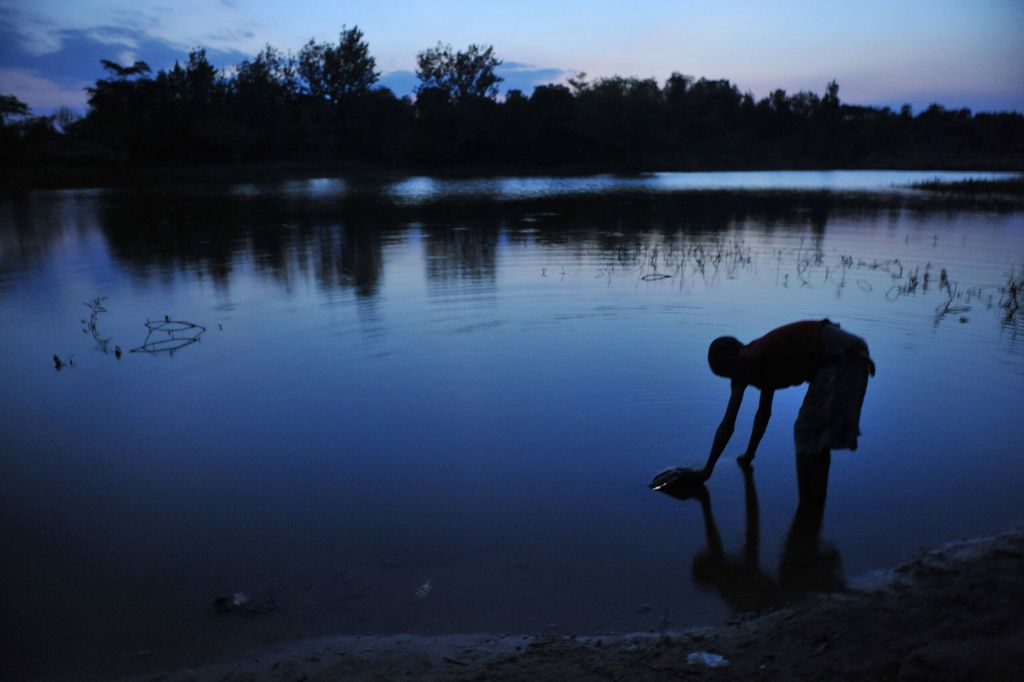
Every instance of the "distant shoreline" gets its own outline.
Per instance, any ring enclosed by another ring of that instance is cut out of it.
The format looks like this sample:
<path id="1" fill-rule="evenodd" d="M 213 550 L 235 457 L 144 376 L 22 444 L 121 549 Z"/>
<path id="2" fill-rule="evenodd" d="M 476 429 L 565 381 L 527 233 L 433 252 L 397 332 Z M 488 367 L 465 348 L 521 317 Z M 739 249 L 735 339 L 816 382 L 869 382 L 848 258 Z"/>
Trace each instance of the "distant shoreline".
<path id="1" fill-rule="evenodd" d="M 421 175 L 450 178 L 516 176 L 526 177 L 613 174 L 636 174 L 658 172 L 698 172 L 876 170 L 918 171 L 1007 172 L 1024 173 L 1024 164 L 993 160 L 950 158 L 939 160 L 894 160 L 837 167 L 800 163 L 770 165 L 738 162 L 728 163 L 676 164 L 641 168 L 610 167 L 604 164 L 566 164 L 546 166 L 514 164 L 510 165 L 442 165 L 432 164 L 395 167 L 358 162 L 332 161 L 262 162 L 239 165 L 212 164 L 208 165 L 75 164 L 49 165 L 14 175 L 0 176 L 0 188 L 15 192 L 54 189 L 159 187 L 186 184 L 230 184 L 242 182 L 267 182 L 332 177 L 372 182 L 394 180 Z M 976 193 L 988 190 L 982 183 L 955 188 L 959 191 Z M 931 190 L 946 189 L 945 183 L 923 183 L 917 188 Z M 1011 193 L 1023 193 L 1017 183 Z"/>
<path id="2" fill-rule="evenodd" d="M 497 680 L 629 679 L 633 680 L 718 679 L 813 680 L 839 677 L 853 679 L 948 680 L 961 679 L 1016 680 L 1024 677 L 1024 596 L 1019 577 L 1024 574 L 1024 525 L 998 536 L 957 541 L 929 551 L 887 573 L 878 585 L 832 594 L 811 596 L 788 608 L 738 617 L 721 626 L 662 633 L 595 635 L 492 635 L 328 637 L 305 641 L 229 663 L 203 666 L 159 676 L 167 682 L 202 680 L 231 682 L 289 679 L 354 679 Z M 154 679 L 152 673 L 124 679 L 136 682 Z M 725 661 L 721 668 L 707 665 Z"/>
<path id="3" fill-rule="evenodd" d="M 947 194 L 962 195 L 995 194 L 1024 195 L 1024 174 L 1020 174 L 1013 178 L 1002 180 L 974 179 L 959 181 L 950 181 L 934 180 L 911 184 L 912 188 L 922 190 Z"/>

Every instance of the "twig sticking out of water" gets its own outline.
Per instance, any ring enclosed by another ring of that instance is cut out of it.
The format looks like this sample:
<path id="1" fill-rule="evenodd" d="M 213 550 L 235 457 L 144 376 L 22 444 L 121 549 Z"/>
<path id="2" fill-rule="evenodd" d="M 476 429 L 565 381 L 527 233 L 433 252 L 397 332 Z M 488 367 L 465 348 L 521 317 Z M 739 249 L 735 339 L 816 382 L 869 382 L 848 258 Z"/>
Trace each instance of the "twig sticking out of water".
<path id="1" fill-rule="evenodd" d="M 959 289 L 958 284 L 949 280 L 946 270 L 942 269 L 940 275 L 940 291 L 945 290 L 947 293 L 947 300 L 936 309 L 936 317 L 935 322 L 936 326 L 946 315 L 958 315 L 962 313 L 970 311 L 973 307 L 963 304 L 956 304 L 953 302 L 963 300 L 963 294 Z M 966 320 L 961 319 L 962 322 Z"/>
<path id="2" fill-rule="evenodd" d="M 893 284 L 887 292 L 885 296 L 887 300 L 891 302 L 901 296 L 911 295 L 915 294 L 919 284 L 919 268 L 915 268 L 915 270 L 909 273 L 907 280 L 904 284 Z"/>
<path id="3" fill-rule="evenodd" d="M 1008 324 L 1013 323 L 1022 304 L 1021 298 L 1024 298 L 1024 273 L 1018 274 L 1011 270 L 1009 274 L 1007 285 L 999 288 L 1000 297 L 998 306 L 1005 311 L 1004 323 Z"/>
<path id="4" fill-rule="evenodd" d="M 734 278 L 740 269 L 752 265 L 753 259 L 749 248 L 737 239 L 729 241 L 717 238 L 706 241 L 690 240 L 686 239 L 675 242 L 654 244 L 638 239 L 630 245 L 625 243 L 619 248 L 616 257 L 618 266 L 628 271 L 639 271 L 639 281 L 651 281 L 677 277 L 684 280 L 688 269 L 706 281 L 714 278 L 724 271 L 727 277 Z M 599 270 L 598 277 L 610 276 L 613 264 Z"/>
<path id="5" fill-rule="evenodd" d="M 74 358 L 73 354 L 69 355 L 65 361 L 56 354 L 54 354 L 53 359 L 55 370 L 59 372 L 65 367 L 73 368 L 75 365 Z"/>
<path id="6" fill-rule="evenodd" d="M 958 315 L 962 323 L 968 319 L 961 315 L 980 303 L 991 309 L 997 305 L 1005 312 L 1004 324 L 1009 324 L 1022 319 L 1019 311 L 1024 303 L 1024 274 L 1012 271 L 1005 285 L 993 284 L 961 290 L 945 268 L 937 268 L 931 262 L 915 266 L 905 263 L 899 258 L 863 260 L 850 255 L 839 255 L 839 263 L 827 263 L 820 244 L 809 245 L 803 240 L 793 247 L 770 250 L 776 265 L 776 287 L 810 287 L 826 284 L 834 285 L 837 298 L 843 295 L 851 271 L 888 273 L 890 286 L 878 288 L 878 282 L 860 278 L 853 281 L 864 295 L 880 290 L 887 301 L 894 302 L 902 297 L 928 293 L 935 286 L 947 296 L 935 311 L 936 324 L 947 315 Z M 614 260 L 598 270 L 596 277 L 606 278 L 611 286 L 613 272 L 623 271 L 634 273 L 638 282 L 677 278 L 682 288 L 691 275 L 698 276 L 706 283 L 714 282 L 723 270 L 731 280 L 743 269 L 756 269 L 754 252 L 739 239 L 685 237 L 672 241 L 654 242 L 638 237 L 621 243 Z M 795 271 L 785 272 L 783 267 L 795 267 Z"/>
<path id="7" fill-rule="evenodd" d="M 131 349 L 131 352 L 161 353 L 165 352 L 171 355 L 182 348 L 199 341 L 206 328 L 200 325 L 186 321 L 171 320 L 168 315 L 161 321 L 146 321 L 147 333 L 146 339 L 141 346 Z"/>
<path id="8" fill-rule="evenodd" d="M 81 320 L 84 326 L 83 331 L 89 332 L 96 343 L 99 350 L 105 354 L 108 354 L 108 349 L 111 338 L 101 338 L 98 331 L 98 319 L 100 314 L 108 312 L 102 303 L 108 297 L 104 296 L 92 299 L 91 301 L 83 302 L 90 310 L 90 316 L 88 320 Z"/>

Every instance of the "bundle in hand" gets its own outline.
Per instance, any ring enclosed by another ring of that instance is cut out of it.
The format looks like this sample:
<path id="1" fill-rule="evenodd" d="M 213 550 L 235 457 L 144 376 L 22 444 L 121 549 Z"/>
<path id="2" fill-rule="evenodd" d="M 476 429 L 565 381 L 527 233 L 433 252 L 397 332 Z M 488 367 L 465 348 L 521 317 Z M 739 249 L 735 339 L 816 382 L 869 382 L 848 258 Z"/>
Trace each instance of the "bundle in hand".
<path id="1" fill-rule="evenodd" d="M 705 478 L 703 470 L 683 467 L 678 467 L 665 470 L 656 475 L 649 485 L 650 489 L 683 498 L 695 496 L 703 489 Z"/>

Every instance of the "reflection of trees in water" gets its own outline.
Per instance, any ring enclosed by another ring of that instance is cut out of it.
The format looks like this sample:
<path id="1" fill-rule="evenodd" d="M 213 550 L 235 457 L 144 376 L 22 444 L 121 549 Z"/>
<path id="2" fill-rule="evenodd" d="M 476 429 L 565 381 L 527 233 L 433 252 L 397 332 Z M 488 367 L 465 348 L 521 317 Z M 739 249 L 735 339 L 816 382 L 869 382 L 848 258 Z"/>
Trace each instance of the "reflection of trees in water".
<path id="1" fill-rule="evenodd" d="M 36 202 L 13 202 L 3 205 L 14 229 L 3 232 L 4 249 L 0 254 L 0 282 L 5 271 L 41 257 L 73 225 L 100 225 L 114 258 L 138 279 L 172 278 L 182 272 L 207 279 L 225 290 L 239 264 L 251 262 L 255 271 L 290 288 L 297 279 L 310 278 L 322 289 L 349 288 L 362 297 L 376 296 L 384 268 L 383 237 L 415 223 L 424 224 L 427 282 L 494 281 L 499 239 L 561 248 L 568 260 L 604 255 L 604 265 L 594 277 L 669 275 L 663 286 L 684 286 L 686 282 L 711 282 L 775 271 L 776 287 L 832 287 L 837 297 L 857 286 L 865 293 L 893 298 L 925 292 L 936 283 L 938 267 L 862 259 L 853 254 L 824 253 L 821 243 L 832 221 L 876 223 L 904 219 L 950 220 L 959 211 L 977 211 L 973 202 L 924 200 L 913 195 L 846 195 L 823 192 L 692 192 L 669 194 L 612 193 L 518 201 L 490 201 L 472 197 L 410 205 L 390 203 L 371 189 L 346 196 L 284 196 L 272 190 L 246 197 L 223 191 L 146 193 L 124 191 L 61 200 L 45 207 Z M 751 229 L 769 239 L 774 231 L 807 236 L 798 246 L 758 251 L 739 237 Z M 1013 320 L 1018 319 L 1008 284 L 990 304 L 999 307 L 1001 295 Z M 891 278 L 882 286 L 882 272 Z"/>
<path id="2" fill-rule="evenodd" d="M 459 281 L 486 282 L 494 282 L 496 267 L 496 247 L 499 237 L 499 229 L 491 226 L 460 226 L 450 228 L 443 227 L 429 230 L 425 241 L 426 261 L 425 266 L 428 284 L 447 284 Z"/>
<path id="3" fill-rule="evenodd" d="M 52 250 L 70 235 L 81 235 L 95 226 L 95 216 L 87 194 L 83 196 L 70 196 L 55 202 L 47 193 L 33 193 L 25 195 L 14 195 L 0 199 L 0 291 L 4 291 L 8 285 L 11 273 L 32 269 L 44 260 Z"/>
<path id="4" fill-rule="evenodd" d="M 354 286 L 359 296 L 371 296 L 376 293 L 383 268 L 382 244 L 380 232 L 372 229 L 347 228 L 342 231 L 344 236 L 341 246 L 340 256 L 341 284 Z"/>
<path id="5" fill-rule="evenodd" d="M 182 270 L 210 280 L 220 288 L 227 289 L 239 248 L 241 236 L 236 225 L 240 218 L 220 203 L 211 200 L 124 193 L 115 193 L 103 200 L 99 207 L 100 217 L 99 223 L 106 237 L 112 256 L 137 279 L 144 280 L 154 276 L 169 279 Z"/>
<path id="6" fill-rule="evenodd" d="M 270 277 L 289 290 L 297 279 L 312 276 L 322 288 L 353 287 L 360 296 L 375 295 L 383 265 L 381 231 L 377 226 L 338 220 L 328 215 L 323 206 L 306 206 L 297 201 L 281 201 L 258 198 L 248 201 L 226 199 L 222 197 L 156 198 L 150 196 L 117 194 L 103 205 L 102 225 L 114 257 L 140 279 L 186 271 L 212 280 L 226 290 L 230 282 L 230 276 L 240 262 L 251 261 L 256 272 Z"/>
<path id="7" fill-rule="evenodd" d="M 318 228 L 306 239 L 295 246 L 299 263 L 298 268 L 306 275 L 312 267 L 312 273 L 319 285 L 325 289 L 340 287 L 352 287 L 359 297 L 372 297 L 376 295 L 383 269 L 382 236 L 380 231 L 369 228 L 350 227 L 334 225 Z"/>

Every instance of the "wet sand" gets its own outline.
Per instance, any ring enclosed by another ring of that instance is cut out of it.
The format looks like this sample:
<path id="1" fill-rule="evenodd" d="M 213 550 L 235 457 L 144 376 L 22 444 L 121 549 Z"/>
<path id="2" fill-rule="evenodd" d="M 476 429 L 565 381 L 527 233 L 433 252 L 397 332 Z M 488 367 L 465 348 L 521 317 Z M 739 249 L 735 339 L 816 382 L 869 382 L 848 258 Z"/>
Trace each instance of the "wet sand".
<path id="1" fill-rule="evenodd" d="M 922 554 L 865 585 L 839 594 L 811 596 L 784 609 L 739 617 L 721 626 L 679 632 L 577 636 L 467 635 L 439 637 L 336 637 L 311 640 L 230 663 L 139 677 L 132 680 L 252 682 L 295 680 L 598 680 L 743 679 L 766 680 L 1024 680 L 1024 530 L 1023 526 L 1000 536 L 954 542 Z"/>

